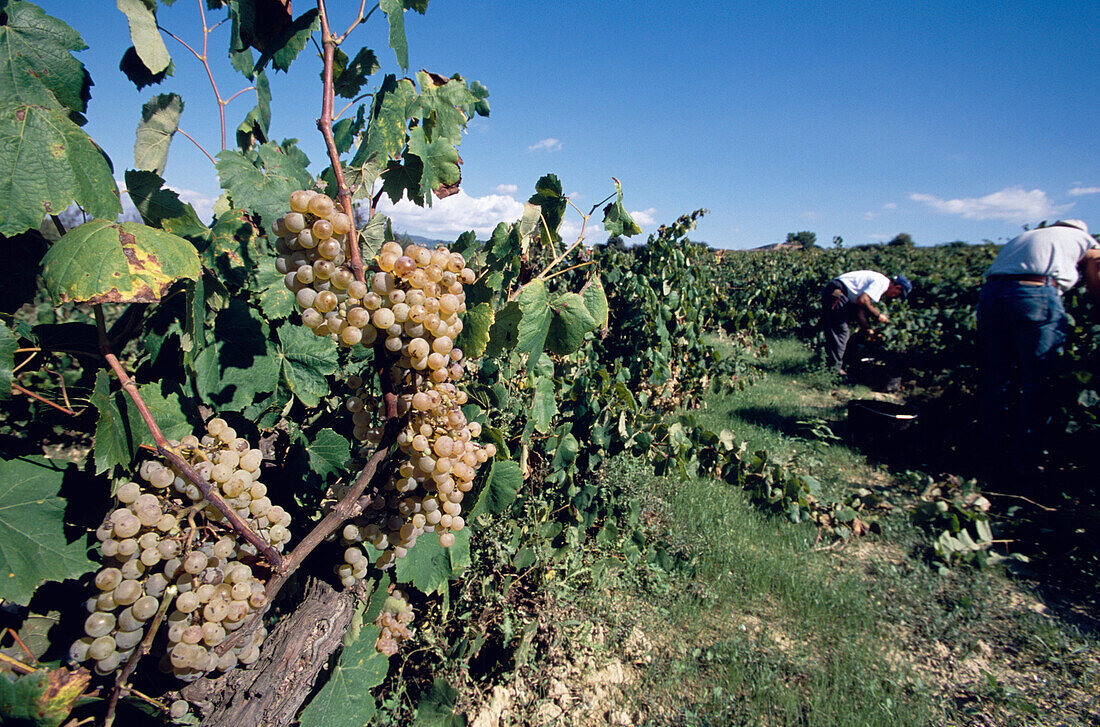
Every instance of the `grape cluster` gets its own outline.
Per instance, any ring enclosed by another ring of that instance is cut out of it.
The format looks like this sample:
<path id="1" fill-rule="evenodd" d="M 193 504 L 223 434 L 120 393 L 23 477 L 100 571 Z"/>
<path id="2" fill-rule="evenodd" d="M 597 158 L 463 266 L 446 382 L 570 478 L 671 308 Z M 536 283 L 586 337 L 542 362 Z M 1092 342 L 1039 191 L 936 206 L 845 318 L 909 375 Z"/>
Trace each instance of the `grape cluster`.
<path id="1" fill-rule="evenodd" d="M 227 670 L 239 663 L 255 662 L 266 631 L 260 626 L 247 641 L 220 655 L 213 649 L 267 605 L 264 583 L 255 576 L 252 565 L 257 562 L 257 547 L 238 538 L 223 514 L 203 498 L 199 490 L 176 469 L 151 460 L 143 463 L 138 472 L 145 484 L 124 482 L 115 493 L 119 503 L 96 532 L 106 564 L 93 579 L 98 593 L 88 600 L 84 634 L 69 650 L 73 661 L 93 660 L 96 673 L 107 675 L 126 661 L 145 636 L 147 628 L 164 601 L 169 648 L 161 663 L 162 669 L 190 681 L 213 669 Z M 289 538 L 290 516 L 266 496 L 266 488 L 258 478 L 262 454 L 218 417 L 207 423 L 207 434 L 200 439 L 191 435 L 170 444 L 258 533 L 280 551 Z"/>
<path id="2" fill-rule="evenodd" d="M 385 244 L 378 255 L 376 268 L 367 282 L 359 282 L 346 264 L 349 254 L 347 234 L 351 227 L 350 217 L 337 210 L 330 197 L 310 190 L 299 190 L 290 195 L 291 212 L 275 222 L 277 270 L 285 276 L 285 284 L 295 295 L 302 322 L 318 336 L 330 336 L 342 346 L 372 345 L 381 337 L 389 351 L 397 352 L 414 339 L 440 342 L 434 349 L 415 344 L 411 360 L 418 370 L 431 369 L 438 381 L 445 381 L 462 354 L 450 355 L 454 338 L 463 326 L 458 316 L 465 311 L 463 284 L 470 284 L 476 277 L 461 255 L 442 248 L 434 250 L 412 245 L 405 249 L 392 241 Z"/>
<path id="3" fill-rule="evenodd" d="M 412 633 L 408 627 L 414 618 L 414 612 L 408 601 L 407 596 L 402 590 L 391 586 L 389 593 L 381 612 L 374 622 L 381 630 L 376 643 L 376 650 L 388 657 L 397 653 L 402 642 L 412 637 Z"/>
<path id="4" fill-rule="evenodd" d="M 392 241 L 384 243 L 370 268 L 366 283 L 357 281 L 345 263 L 349 253 L 346 236 L 350 222 L 326 195 L 301 189 L 290 195 L 291 211 L 275 224 L 278 271 L 284 274 L 287 287 L 295 293 L 303 324 L 319 336 L 330 336 L 342 346 L 378 345 L 394 355 L 394 383 L 399 392 L 398 415 L 408 419 L 397 441 L 404 457 L 383 492 L 365 496 L 360 503 L 363 514 L 348 522 L 342 533 L 346 556 L 335 572 L 347 587 L 365 578 L 370 561 L 361 543 L 367 542 L 382 553 L 374 563 L 388 569 L 426 532 L 437 532 L 440 544 L 448 548 L 466 524 L 460 514 L 463 495 L 470 491 L 478 466 L 495 456 L 495 447 L 474 442 L 481 432 L 480 423 L 468 422 L 461 409 L 468 396 L 455 385 L 464 376 L 463 351 L 454 344 L 463 327 L 462 315 L 466 310 L 465 287 L 477 278 L 463 256 L 444 247 L 432 249 L 413 244 L 404 247 Z M 383 403 L 373 398 L 359 376 L 348 379 L 353 392 L 346 405 L 353 418 L 353 436 L 371 449 L 381 441 L 384 418 Z M 346 494 L 346 487 L 335 489 L 337 499 Z"/>

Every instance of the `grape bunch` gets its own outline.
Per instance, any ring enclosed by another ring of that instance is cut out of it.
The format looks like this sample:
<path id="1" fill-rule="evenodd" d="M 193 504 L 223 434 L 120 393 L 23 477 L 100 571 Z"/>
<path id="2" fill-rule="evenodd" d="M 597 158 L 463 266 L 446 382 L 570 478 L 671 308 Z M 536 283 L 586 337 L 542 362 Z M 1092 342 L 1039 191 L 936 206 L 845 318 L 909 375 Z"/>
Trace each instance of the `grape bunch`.
<path id="1" fill-rule="evenodd" d="M 380 634 L 376 642 L 376 650 L 389 657 L 397 653 L 402 642 L 412 637 L 412 633 L 408 627 L 414 618 L 414 612 L 408 601 L 407 596 L 402 590 L 391 586 L 389 593 L 381 612 L 374 622 L 380 629 Z"/>
<path id="2" fill-rule="evenodd" d="M 391 241 L 382 246 L 369 280 L 360 283 L 346 264 L 349 254 L 347 235 L 351 228 L 351 218 L 337 210 L 331 198 L 311 190 L 297 190 L 290 195 L 291 211 L 272 226 L 278 236 L 276 269 L 285 276 L 285 286 L 294 293 L 303 324 L 319 336 L 329 336 L 345 347 L 359 344 L 371 346 L 381 337 L 389 351 L 397 352 L 417 338 L 422 342 L 413 346 L 410 362 L 419 370 L 430 369 L 442 382 L 462 355 L 451 355 L 452 342 L 463 326 L 458 316 L 465 311 L 463 285 L 473 282 L 476 274 L 465 266 L 463 255 L 440 248 L 433 250 L 414 245 L 405 249 Z M 439 346 L 426 348 L 421 343 L 439 341 Z"/>
<path id="3" fill-rule="evenodd" d="M 349 521 L 343 528 L 344 562 L 335 569 L 344 584 L 349 587 L 366 576 L 369 561 L 361 543 L 368 543 L 380 553 L 374 565 L 387 569 L 405 554 L 425 532 L 437 532 L 440 545 L 450 547 L 454 542 L 455 534 L 465 527 L 461 504 L 466 493 L 470 492 L 478 467 L 496 455 L 494 444 L 481 445 L 473 440 L 482 433 L 479 422 L 468 422 L 461 408 L 468 397 L 451 382 L 436 384 L 416 372 L 408 372 L 416 393 L 401 395 L 398 400 L 398 415 L 408 415 L 407 423 L 397 436 L 401 457 L 394 474 L 386 483 L 382 492 L 369 494 L 361 498 L 362 514 Z M 360 377 L 350 377 L 347 383 L 356 390 L 347 402 L 356 426 L 356 435 L 370 444 L 369 450 L 381 440 L 381 425 L 371 420 L 381 420 L 381 403 L 372 400 Z"/>
<path id="4" fill-rule="evenodd" d="M 220 655 L 213 649 L 268 605 L 263 582 L 253 573 L 258 553 L 255 545 L 239 540 L 223 514 L 173 467 L 150 460 L 142 463 L 138 473 L 145 484 L 126 482 L 115 493 L 119 503 L 96 532 L 106 565 L 93 578 L 97 594 L 85 602 L 89 613 L 84 625 L 84 636 L 71 645 L 70 658 L 75 661 L 93 660 L 95 672 L 105 676 L 119 668 L 141 643 L 151 622 L 163 606 L 169 648 L 161 662 L 162 669 L 190 681 L 211 670 L 227 670 L 238 664 L 256 661 L 266 630 L 259 626 L 246 641 Z M 283 508 L 272 504 L 259 477 L 262 454 L 219 418 L 209 420 L 202 440 L 192 435 L 170 443 L 252 528 L 280 551 L 288 540 L 290 517 Z"/>

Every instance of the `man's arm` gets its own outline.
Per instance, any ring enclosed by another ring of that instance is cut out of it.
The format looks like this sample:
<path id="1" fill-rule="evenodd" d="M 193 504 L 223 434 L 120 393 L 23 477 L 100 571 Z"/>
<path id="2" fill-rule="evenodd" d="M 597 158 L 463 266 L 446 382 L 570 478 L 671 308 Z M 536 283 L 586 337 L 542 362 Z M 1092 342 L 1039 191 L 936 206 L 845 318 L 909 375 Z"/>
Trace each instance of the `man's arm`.
<path id="1" fill-rule="evenodd" d="M 868 314 L 874 319 L 881 323 L 885 323 L 889 320 L 886 315 L 876 308 L 872 299 L 867 293 L 862 293 L 856 298 L 855 303 L 857 304 L 856 317 L 861 327 L 868 329 L 870 328 L 867 318 Z"/>
<path id="2" fill-rule="evenodd" d="M 1095 301 L 1100 302 L 1100 249 L 1089 249 L 1085 254 L 1079 263 L 1079 265 L 1086 288 Z"/>

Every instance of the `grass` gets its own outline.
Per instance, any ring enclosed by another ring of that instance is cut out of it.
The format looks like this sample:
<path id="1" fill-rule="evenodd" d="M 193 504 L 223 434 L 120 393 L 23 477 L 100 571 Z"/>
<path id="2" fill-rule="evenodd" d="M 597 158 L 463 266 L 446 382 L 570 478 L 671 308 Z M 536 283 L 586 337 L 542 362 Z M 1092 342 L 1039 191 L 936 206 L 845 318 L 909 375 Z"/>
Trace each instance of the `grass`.
<path id="1" fill-rule="evenodd" d="M 1071 619 L 1058 617 L 1030 591 L 1001 571 L 960 568 L 942 576 L 927 560 L 929 536 L 912 526 L 902 512 L 883 518 L 882 533 L 847 543 L 819 541 L 816 529 L 763 516 L 735 489 L 700 477 L 679 481 L 655 478 L 643 463 L 621 456 L 609 475 L 629 483 L 640 498 L 651 535 L 663 540 L 680 565 L 669 572 L 659 569 L 623 570 L 574 593 L 583 611 L 610 631 L 605 657 L 634 662 L 636 674 L 619 697 L 635 724 L 674 725 L 1082 725 L 1100 722 L 1100 642 Z M 838 488 L 871 481 L 893 486 L 891 474 L 842 442 L 814 440 L 798 421 L 839 419 L 844 399 L 869 392 L 838 388 L 829 374 L 813 368 L 812 355 L 801 343 L 778 342 L 761 364 L 757 380 L 746 390 L 713 402 L 696 416 L 711 427 L 731 429 L 756 447 L 769 449 Z M 616 647 L 631 636 L 647 645 L 641 654 Z"/>

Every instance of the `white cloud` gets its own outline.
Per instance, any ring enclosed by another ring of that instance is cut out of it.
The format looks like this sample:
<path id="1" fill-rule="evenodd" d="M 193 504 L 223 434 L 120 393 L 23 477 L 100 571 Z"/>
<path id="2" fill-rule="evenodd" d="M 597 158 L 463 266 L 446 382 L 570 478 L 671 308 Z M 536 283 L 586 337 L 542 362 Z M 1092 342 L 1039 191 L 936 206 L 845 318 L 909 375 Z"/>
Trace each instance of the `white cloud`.
<path id="1" fill-rule="evenodd" d="M 657 209 L 652 207 L 644 210 L 632 211 L 630 213 L 634 220 L 639 226 L 652 225 L 656 225 L 656 215 L 658 211 Z"/>
<path id="2" fill-rule="evenodd" d="M 937 211 L 978 220 L 996 219 L 1014 223 L 1021 223 L 1056 217 L 1074 205 L 1054 205 L 1043 190 L 1037 189 L 1028 191 L 1017 186 L 1006 188 L 980 198 L 967 198 L 944 200 L 928 194 L 915 193 L 910 195 L 911 200 L 925 204 Z"/>
<path id="3" fill-rule="evenodd" d="M 434 199 L 432 207 L 420 207 L 404 198 L 395 205 L 384 196 L 378 210 L 392 218 L 395 230 L 433 237 L 450 238 L 472 229 L 480 235 L 488 235 L 499 222 L 511 223 L 522 216 L 523 204 L 509 195 L 492 194 L 481 197 L 473 197 L 461 190 L 457 193 L 442 200 Z"/>
<path id="4" fill-rule="evenodd" d="M 529 151 L 545 150 L 550 151 L 560 150 L 562 147 L 562 143 L 559 139 L 550 137 L 551 138 L 545 138 L 528 147 Z"/>
<path id="5" fill-rule="evenodd" d="M 871 221 L 886 213 L 882 211 L 869 211 L 864 214 L 864 221 Z M 881 209 L 885 211 L 892 211 L 897 209 L 897 204 L 893 202 L 890 202 L 883 204 Z"/>
<path id="6" fill-rule="evenodd" d="M 503 195 L 512 196 L 516 194 L 518 190 L 518 186 L 513 184 L 501 184 L 496 186 L 493 190 L 495 193 Z"/>
<path id="7" fill-rule="evenodd" d="M 1095 187 L 1075 186 L 1068 191 L 1069 196 L 1082 196 L 1100 193 L 1100 187 Z"/>

